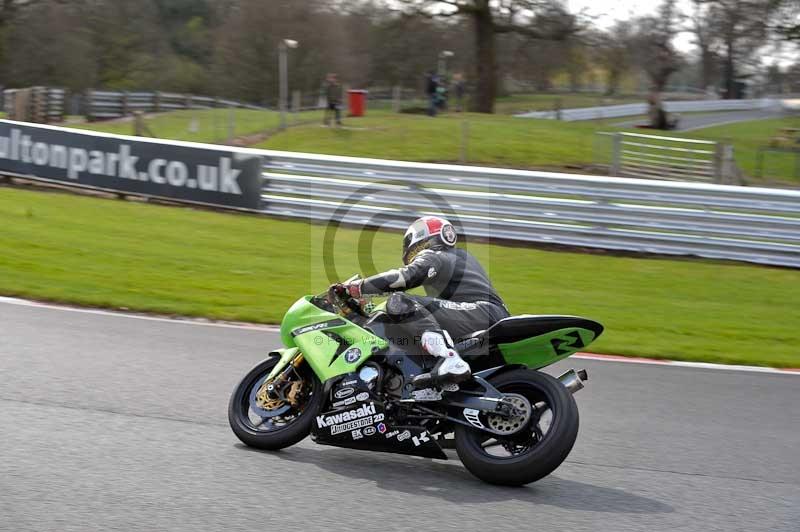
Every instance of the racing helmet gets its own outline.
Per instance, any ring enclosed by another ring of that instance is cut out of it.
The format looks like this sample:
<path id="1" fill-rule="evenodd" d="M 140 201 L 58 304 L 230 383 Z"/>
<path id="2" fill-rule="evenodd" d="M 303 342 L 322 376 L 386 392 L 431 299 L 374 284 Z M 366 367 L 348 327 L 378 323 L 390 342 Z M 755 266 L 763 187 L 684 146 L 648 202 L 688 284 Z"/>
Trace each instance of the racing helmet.
<path id="1" fill-rule="evenodd" d="M 457 239 L 457 235 L 454 226 L 445 218 L 434 216 L 426 216 L 418 219 L 411 224 L 405 233 L 403 241 L 403 262 L 406 266 L 411 263 L 419 252 L 426 249 L 444 249 L 455 246 Z"/>

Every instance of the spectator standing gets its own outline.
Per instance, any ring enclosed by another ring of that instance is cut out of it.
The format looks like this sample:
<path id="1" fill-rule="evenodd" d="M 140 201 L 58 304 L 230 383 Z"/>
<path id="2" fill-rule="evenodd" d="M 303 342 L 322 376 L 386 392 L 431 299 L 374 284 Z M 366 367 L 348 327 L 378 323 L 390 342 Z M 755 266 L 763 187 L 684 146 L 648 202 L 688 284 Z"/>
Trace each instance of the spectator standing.
<path id="1" fill-rule="evenodd" d="M 438 76 L 433 71 L 429 71 L 426 77 L 426 94 L 429 100 L 428 115 L 432 117 L 435 117 L 437 113 L 439 80 Z"/>
<path id="2" fill-rule="evenodd" d="M 327 126 L 330 122 L 331 114 L 334 115 L 336 125 L 341 126 L 342 87 L 335 73 L 329 73 L 326 77 L 325 83 L 323 85 L 323 90 L 326 100 L 326 106 L 323 123 Z"/>

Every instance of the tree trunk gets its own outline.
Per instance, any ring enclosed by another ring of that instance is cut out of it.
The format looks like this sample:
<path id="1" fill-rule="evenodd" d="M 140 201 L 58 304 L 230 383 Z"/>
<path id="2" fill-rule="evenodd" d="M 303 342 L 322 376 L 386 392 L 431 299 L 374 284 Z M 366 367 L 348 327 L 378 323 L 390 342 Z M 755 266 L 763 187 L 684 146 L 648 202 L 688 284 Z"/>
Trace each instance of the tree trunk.
<path id="1" fill-rule="evenodd" d="M 486 1 L 486 8 L 479 11 L 475 11 L 472 17 L 475 28 L 475 60 L 477 67 L 476 91 L 471 103 L 472 112 L 493 113 L 497 82 L 496 75 L 495 38 L 494 25 L 490 9 Z"/>
<path id="2" fill-rule="evenodd" d="M 713 78 L 714 63 L 714 56 L 707 45 L 701 45 L 701 78 L 702 88 L 705 92 L 710 86 L 716 86 L 717 84 Z"/>
<path id="3" fill-rule="evenodd" d="M 735 99 L 735 69 L 733 53 L 733 43 L 729 40 L 726 46 L 726 53 L 724 71 L 726 93 L 725 91 L 725 99 Z"/>
<path id="4" fill-rule="evenodd" d="M 621 72 L 613 66 L 608 69 L 607 78 L 607 84 L 605 93 L 608 97 L 614 95 L 617 93 L 621 76 Z"/>

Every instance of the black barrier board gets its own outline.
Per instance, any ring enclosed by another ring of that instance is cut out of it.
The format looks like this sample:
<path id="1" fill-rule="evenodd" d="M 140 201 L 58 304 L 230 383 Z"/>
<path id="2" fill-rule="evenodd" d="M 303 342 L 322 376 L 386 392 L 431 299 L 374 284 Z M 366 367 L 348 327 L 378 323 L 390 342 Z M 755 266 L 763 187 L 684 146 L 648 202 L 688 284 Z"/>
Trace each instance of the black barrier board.
<path id="1" fill-rule="evenodd" d="M 135 139 L 101 136 L 58 128 L 32 125 L 0 120 L 0 172 L 43 178 L 65 184 L 227 207 L 258 209 L 260 205 L 261 185 L 261 160 L 259 156 L 224 149 Z"/>

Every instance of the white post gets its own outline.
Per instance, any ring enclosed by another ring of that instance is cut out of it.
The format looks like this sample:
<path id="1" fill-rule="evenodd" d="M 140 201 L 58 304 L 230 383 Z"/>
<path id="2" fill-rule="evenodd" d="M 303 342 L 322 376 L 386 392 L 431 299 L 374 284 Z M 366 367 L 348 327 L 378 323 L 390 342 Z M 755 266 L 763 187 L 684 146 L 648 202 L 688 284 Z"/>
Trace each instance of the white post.
<path id="1" fill-rule="evenodd" d="M 293 90 L 292 93 L 292 112 L 295 113 L 299 112 L 301 105 L 301 90 Z"/>
<path id="2" fill-rule="evenodd" d="M 280 128 L 285 129 L 287 124 L 286 117 L 288 102 L 288 60 L 287 62 L 288 48 L 284 40 L 281 40 L 278 47 L 279 53 L 279 98 L 280 120 Z"/>
<path id="3" fill-rule="evenodd" d="M 614 133 L 612 139 L 612 156 L 610 168 L 610 176 L 619 176 L 622 167 L 622 163 L 621 159 L 622 155 L 622 137 L 620 133 Z"/>
<path id="4" fill-rule="evenodd" d="M 235 124 L 236 118 L 235 111 L 235 107 L 231 106 L 230 105 L 228 113 L 228 142 L 232 142 L 235 138 Z"/>
<path id="5" fill-rule="evenodd" d="M 445 78 L 447 71 L 447 59 L 456 55 L 451 50 L 445 50 L 440 52 L 437 72 L 440 77 Z"/>
<path id="6" fill-rule="evenodd" d="M 299 45 L 298 41 L 287 39 L 282 39 L 279 43 L 278 47 L 279 53 L 279 104 L 281 117 L 280 120 L 280 128 L 285 129 L 287 125 L 286 114 L 288 106 L 289 91 L 288 88 L 288 48 L 294 49 Z"/>
<path id="7" fill-rule="evenodd" d="M 401 108 L 402 92 L 402 87 L 398 85 L 393 87 L 392 104 L 392 111 L 396 113 L 400 112 Z"/>

